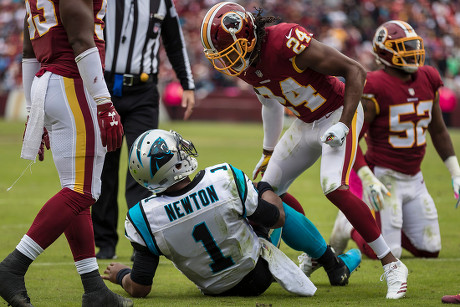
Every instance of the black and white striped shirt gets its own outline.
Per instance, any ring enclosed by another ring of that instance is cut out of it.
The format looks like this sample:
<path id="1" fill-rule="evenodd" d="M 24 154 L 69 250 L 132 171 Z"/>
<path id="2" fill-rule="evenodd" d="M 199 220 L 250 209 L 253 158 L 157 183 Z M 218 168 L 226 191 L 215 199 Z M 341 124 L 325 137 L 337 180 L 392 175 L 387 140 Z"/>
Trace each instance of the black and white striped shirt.
<path id="1" fill-rule="evenodd" d="M 185 42 L 176 10 L 172 0 L 108 0 L 105 21 L 105 33 L 106 49 L 105 70 L 112 73 L 137 75 L 144 73 L 157 75 L 159 68 L 159 50 L 161 37 L 168 58 L 184 90 L 194 89 L 194 83 L 189 60 L 186 49 Z"/>

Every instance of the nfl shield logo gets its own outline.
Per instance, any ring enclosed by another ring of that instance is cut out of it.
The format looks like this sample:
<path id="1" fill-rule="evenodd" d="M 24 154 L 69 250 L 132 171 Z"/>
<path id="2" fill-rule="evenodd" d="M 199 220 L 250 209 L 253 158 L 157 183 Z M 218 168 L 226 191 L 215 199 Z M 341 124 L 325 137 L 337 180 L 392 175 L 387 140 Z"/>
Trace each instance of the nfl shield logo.
<path id="1" fill-rule="evenodd" d="M 413 88 L 409 88 L 408 91 L 411 96 L 414 96 L 415 94 L 415 90 Z"/>

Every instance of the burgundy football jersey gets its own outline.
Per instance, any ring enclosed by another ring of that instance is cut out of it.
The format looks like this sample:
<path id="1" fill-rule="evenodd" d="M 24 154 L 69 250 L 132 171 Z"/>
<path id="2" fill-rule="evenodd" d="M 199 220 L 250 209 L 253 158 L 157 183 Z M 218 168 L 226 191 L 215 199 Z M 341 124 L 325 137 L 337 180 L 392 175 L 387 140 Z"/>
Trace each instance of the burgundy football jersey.
<path id="1" fill-rule="evenodd" d="M 364 97 L 375 101 L 377 109 L 377 114 L 369 128 L 366 138 L 368 149 L 365 155 L 366 161 L 372 166 L 380 166 L 392 169 L 402 173 L 413 175 L 420 171 L 420 166 L 425 153 L 427 128 L 431 121 L 431 113 L 437 90 L 444 84 L 437 70 L 430 66 L 422 66 L 413 75 L 412 81 L 404 82 L 398 78 L 390 75 L 382 70 L 367 73 L 367 81 L 363 93 Z"/>
<path id="2" fill-rule="evenodd" d="M 68 41 L 68 37 L 60 19 L 59 4 L 59 0 L 30 0 L 25 2 L 26 4 L 28 28 L 31 41 L 37 59 L 41 64 L 42 68 L 37 75 L 41 75 L 45 71 L 50 71 L 65 77 L 74 78 L 79 77 L 79 73 L 75 60 L 75 56 L 73 50 Z M 103 28 L 104 24 L 102 20 L 105 15 L 106 9 L 106 0 L 94 0 L 93 3 L 95 27 L 94 38 L 97 47 L 98 47 L 102 62 L 104 64 L 104 51 Z"/>
<path id="3" fill-rule="evenodd" d="M 305 122 L 312 122 L 319 119 L 328 113 L 337 109 L 343 104 L 344 84 L 337 78 L 316 72 L 308 68 L 302 72 L 295 64 L 295 57 L 309 47 L 313 35 L 297 24 L 287 23 L 266 27 L 266 36 L 262 45 L 260 59 L 255 67 L 251 66 L 238 77 L 253 86 L 256 93 L 268 98 L 274 98 L 293 112 L 299 118 Z"/>

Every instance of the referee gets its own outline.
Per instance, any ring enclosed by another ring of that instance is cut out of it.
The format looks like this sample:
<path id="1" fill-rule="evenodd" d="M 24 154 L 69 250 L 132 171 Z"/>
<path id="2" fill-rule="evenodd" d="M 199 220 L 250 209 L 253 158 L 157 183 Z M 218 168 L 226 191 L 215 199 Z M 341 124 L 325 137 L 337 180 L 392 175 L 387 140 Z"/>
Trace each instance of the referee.
<path id="1" fill-rule="evenodd" d="M 183 34 L 180 25 L 179 18 L 172 0 L 112 0 L 108 2 L 105 24 L 106 56 L 105 61 L 105 78 L 112 97 L 112 101 L 121 117 L 128 149 L 139 135 L 147 130 L 158 128 L 159 110 L 159 95 L 157 87 L 158 72 L 161 61 L 159 57 L 160 43 L 160 36 L 169 60 L 183 88 L 182 106 L 186 108 L 184 119 L 188 119 L 195 103 L 194 92 L 194 83 Z M 99 259 L 116 259 L 115 249 L 118 241 L 117 227 L 118 219 L 118 204 L 117 199 L 119 182 L 118 178 L 121 149 L 116 151 L 107 153 L 102 173 L 102 188 L 100 198 L 92 207 L 92 218 L 94 227 L 95 243 L 100 250 L 95 256 Z M 129 209 L 142 199 L 151 196 L 150 192 L 134 181 L 127 169 L 125 195 Z"/>

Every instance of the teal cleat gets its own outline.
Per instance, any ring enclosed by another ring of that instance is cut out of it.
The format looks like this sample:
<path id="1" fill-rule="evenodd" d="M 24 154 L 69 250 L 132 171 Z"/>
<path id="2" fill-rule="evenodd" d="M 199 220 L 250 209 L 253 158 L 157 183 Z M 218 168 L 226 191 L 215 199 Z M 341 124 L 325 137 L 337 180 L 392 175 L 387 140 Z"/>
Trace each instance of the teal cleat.
<path id="1" fill-rule="evenodd" d="M 360 264 L 362 259 L 362 255 L 359 249 L 350 249 L 349 251 L 344 254 L 339 255 L 338 258 L 342 259 L 345 264 L 349 270 L 350 274 L 357 269 L 357 268 Z"/>

